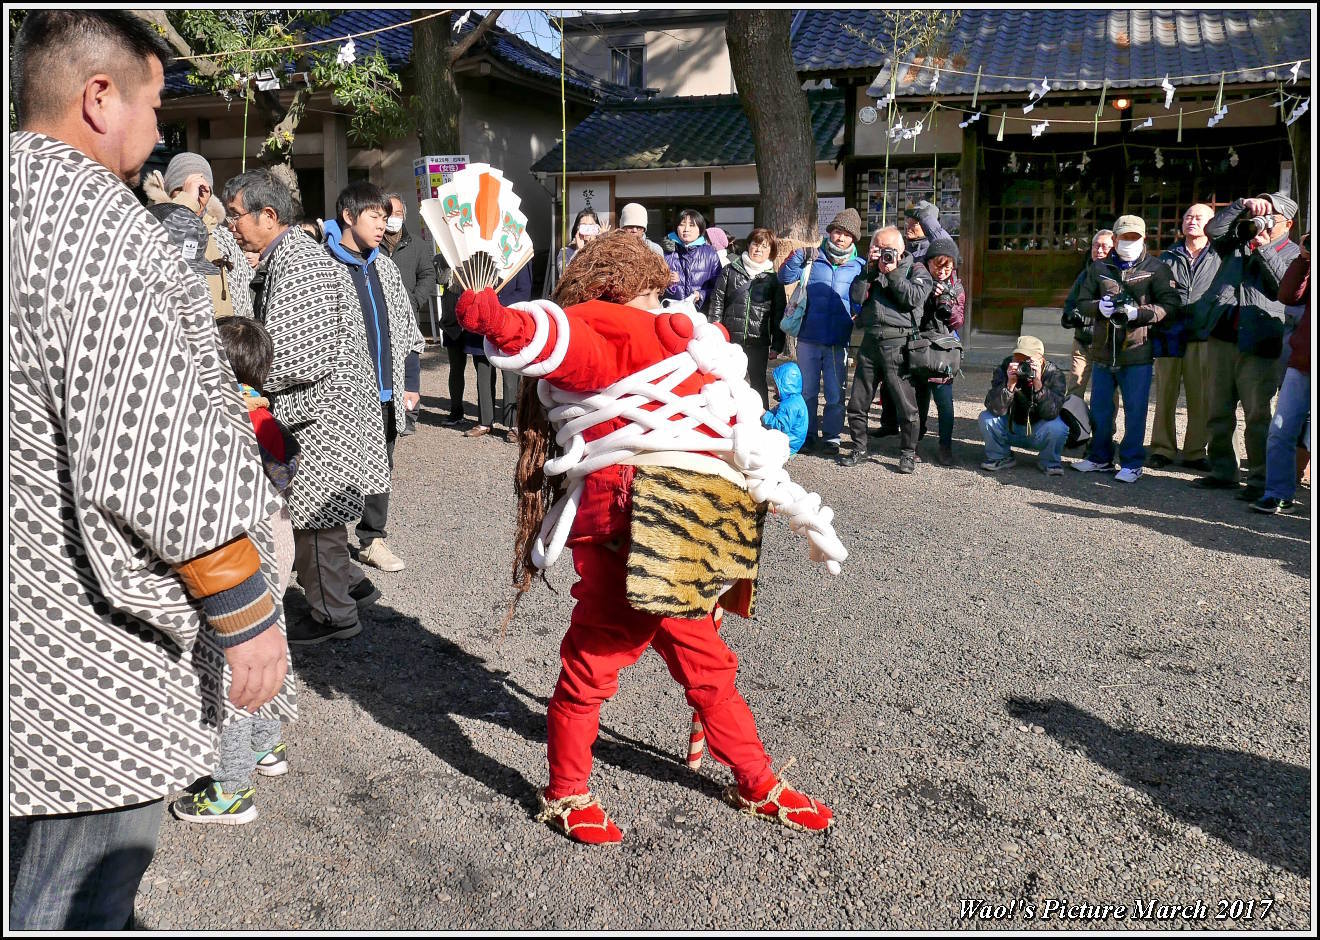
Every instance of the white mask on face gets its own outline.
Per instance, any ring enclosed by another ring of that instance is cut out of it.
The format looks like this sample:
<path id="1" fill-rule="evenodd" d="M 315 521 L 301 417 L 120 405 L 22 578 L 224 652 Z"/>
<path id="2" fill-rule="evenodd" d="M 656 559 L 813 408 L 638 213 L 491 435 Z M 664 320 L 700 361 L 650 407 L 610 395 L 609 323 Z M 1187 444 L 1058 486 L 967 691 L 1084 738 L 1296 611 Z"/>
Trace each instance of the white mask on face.
<path id="1" fill-rule="evenodd" d="M 1114 249 L 1116 253 L 1121 260 L 1129 262 L 1138 259 L 1141 255 L 1144 249 L 1144 240 L 1138 239 L 1139 240 L 1123 241 L 1117 242 Z"/>
<path id="2" fill-rule="evenodd" d="M 402 217 L 392 217 L 388 218 L 385 225 L 386 231 L 390 233 L 397 233 L 401 231 L 404 221 Z"/>

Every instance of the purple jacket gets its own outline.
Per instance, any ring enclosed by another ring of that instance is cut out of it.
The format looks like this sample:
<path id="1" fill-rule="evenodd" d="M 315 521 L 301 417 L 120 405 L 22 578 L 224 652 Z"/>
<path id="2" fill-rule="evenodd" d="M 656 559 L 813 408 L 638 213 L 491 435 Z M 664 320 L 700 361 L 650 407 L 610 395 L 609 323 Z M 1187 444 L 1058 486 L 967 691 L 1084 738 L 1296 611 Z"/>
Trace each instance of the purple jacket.
<path id="1" fill-rule="evenodd" d="M 681 300 L 696 293 L 696 308 L 704 310 L 708 295 L 721 269 L 719 257 L 715 250 L 703 240 L 700 245 L 686 246 L 675 240 L 676 249 L 664 257 L 671 271 L 678 275 L 678 283 L 670 285 L 664 294 L 666 298 Z"/>

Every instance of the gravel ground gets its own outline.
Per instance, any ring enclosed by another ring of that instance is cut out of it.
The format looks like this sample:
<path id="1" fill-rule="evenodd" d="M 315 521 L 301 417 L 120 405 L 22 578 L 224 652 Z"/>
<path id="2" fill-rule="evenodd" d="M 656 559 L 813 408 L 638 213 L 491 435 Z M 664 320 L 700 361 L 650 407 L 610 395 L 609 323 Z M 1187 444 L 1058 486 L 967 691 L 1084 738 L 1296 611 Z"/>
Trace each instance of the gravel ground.
<path id="1" fill-rule="evenodd" d="M 739 681 L 777 765 L 794 756 L 790 780 L 836 809 L 836 829 L 821 838 L 741 817 L 717 798 L 729 772 L 708 760 L 698 775 L 683 768 L 689 711 L 658 656 L 644 655 L 603 710 L 593 787 L 627 835 L 621 847 L 581 848 L 530 819 L 544 772 L 544 712 L 572 602 L 567 560 L 527 597 L 504 639 L 496 628 L 509 600 L 513 447 L 494 435 L 472 440 L 438 424 L 447 409 L 444 354 L 429 350 L 422 427 L 398 446 L 390 543 L 411 565 L 401 574 L 371 573 L 385 593 L 359 638 L 295 652 L 302 719 L 287 730 L 293 774 L 258 783 L 259 820 L 246 827 L 196 827 L 168 819 L 138 900 L 142 926 L 162 930 L 217 929 L 938 929 L 1012 926 L 1294 928 L 1311 924 L 1309 518 L 1261 517 L 1227 495 L 1189 490 L 1185 472 L 1150 472 L 1134 487 L 1072 472 L 1046 479 L 1029 456 L 998 476 L 975 469 L 983 456 L 975 421 L 990 373 L 975 370 L 957 382 L 956 469 L 923 464 L 914 477 L 896 475 L 894 438 L 867 464 L 848 471 L 818 457 L 794 458 L 793 477 L 826 497 L 851 556 L 837 580 L 813 565 L 781 519 L 768 520 L 757 619 L 728 618 L 723 634 L 743 661 Z M 966 898 L 1013 906 L 1000 921 L 961 918 Z M 1078 904 L 1127 906 L 1099 921 Z M 1173 919 L 1141 920 L 1137 899 Z"/>

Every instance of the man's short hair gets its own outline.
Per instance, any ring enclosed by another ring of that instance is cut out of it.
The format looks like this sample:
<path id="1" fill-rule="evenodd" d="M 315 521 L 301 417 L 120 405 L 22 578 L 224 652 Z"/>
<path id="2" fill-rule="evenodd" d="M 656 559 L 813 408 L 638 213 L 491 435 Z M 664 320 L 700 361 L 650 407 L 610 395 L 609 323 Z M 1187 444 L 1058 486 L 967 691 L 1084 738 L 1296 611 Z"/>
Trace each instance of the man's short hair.
<path id="1" fill-rule="evenodd" d="M 217 328 L 221 344 L 225 351 L 237 380 L 260 391 L 268 376 L 274 356 L 273 341 L 264 327 L 255 320 L 245 317 L 234 316 L 223 319 Z"/>
<path id="2" fill-rule="evenodd" d="M 385 202 L 387 209 L 387 214 L 392 213 L 392 201 L 397 199 L 404 208 L 405 216 L 407 213 L 407 204 L 400 193 L 391 191 L 385 193 Z"/>
<path id="3" fill-rule="evenodd" d="M 92 75 L 107 73 L 126 92 L 136 91 L 150 74 L 145 64 L 151 57 L 159 60 L 163 69 L 172 57 L 169 49 L 149 25 L 123 10 L 33 10 L 27 14 L 11 49 L 11 87 L 20 126 L 27 127 L 36 121 L 53 120 L 62 116 L 61 110 L 72 102 Z"/>
<path id="4" fill-rule="evenodd" d="M 349 184 L 340 193 L 336 202 L 336 220 L 342 224 L 346 215 L 354 222 L 362 212 L 372 208 L 380 209 L 387 217 L 392 213 L 388 196 L 380 186 L 365 180 L 359 180 Z"/>
<path id="5" fill-rule="evenodd" d="M 1101 237 L 1109 237 L 1111 240 L 1114 239 L 1114 233 L 1111 229 L 1103 228 L 1094 233 L 1091 243 L 1093 246 Z"/>
<path id="6" fill-rule="evenodd" d="M 890 247 L 895 247 L 901 250 L 905 247 L 905 243 L 902 232 L 895 226 L 889 225 L 877 230 L 872 241 L 873 245 L 879 244 L 882 240 L 882 236 L 889 236 Z"/>
<path id="7" fill-rule="evenodd" d="M 278 222 L 283 225 L 291 225 L 297 220 L 298 214 L 292 194 L 287 185 L 278 179 L 269 169 L 262 168 L 245 172 L 228 180 L 222 194 L 222 200 L 227 206 L 236 196 L 245 212 L 254 213 L 268 207 L 274 211 Z"/>

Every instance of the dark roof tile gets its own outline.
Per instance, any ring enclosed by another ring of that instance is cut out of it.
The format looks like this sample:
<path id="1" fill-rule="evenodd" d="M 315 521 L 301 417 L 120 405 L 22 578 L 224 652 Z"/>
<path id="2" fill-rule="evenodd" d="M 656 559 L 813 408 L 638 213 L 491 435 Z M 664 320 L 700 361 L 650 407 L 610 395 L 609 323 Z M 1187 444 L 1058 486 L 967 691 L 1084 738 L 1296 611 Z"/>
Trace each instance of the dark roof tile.
<path id="1" fill-rule="evenodd" d="M 749 165 L 754 163 L 755 151 L 747 118 L 736 94 L 664 99 L 647 102 L 602 105 L 568 133 L 568 172 L 591 172 L 642 169 Z M 840 148 L 832 142 L 844 124 L 844 99 L 841 90 L 830 89 L 807 92 L 817 160 L 832 160 Z M 561 147 L 557 146 L 532 166 L 537 172 L 558 172 L 562 165 Z"/>

